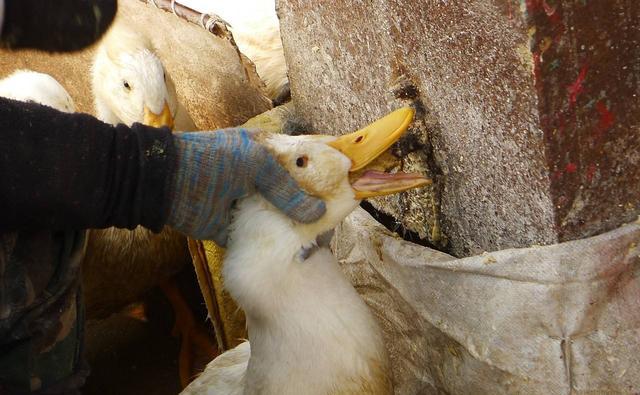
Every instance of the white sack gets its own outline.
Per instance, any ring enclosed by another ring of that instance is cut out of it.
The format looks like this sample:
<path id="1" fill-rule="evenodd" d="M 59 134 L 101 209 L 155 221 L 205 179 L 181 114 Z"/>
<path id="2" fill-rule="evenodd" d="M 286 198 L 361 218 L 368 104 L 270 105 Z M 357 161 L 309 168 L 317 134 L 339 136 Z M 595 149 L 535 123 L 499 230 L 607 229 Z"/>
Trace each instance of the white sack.
<path id="1" fill-rule="evenodd" d="M 556 245 L 504 250 L 462 259 L 404 241 L 387 230 L 359 208 L 336 231 L 333 247 L 344 269 L 382 323 L 392 361 L 397 394 L 429 394 L 434 393 L 479 394 L 522 393 L 531 394 L 640 393 L 640 224 L 636 222 L 598 236 Z"/>

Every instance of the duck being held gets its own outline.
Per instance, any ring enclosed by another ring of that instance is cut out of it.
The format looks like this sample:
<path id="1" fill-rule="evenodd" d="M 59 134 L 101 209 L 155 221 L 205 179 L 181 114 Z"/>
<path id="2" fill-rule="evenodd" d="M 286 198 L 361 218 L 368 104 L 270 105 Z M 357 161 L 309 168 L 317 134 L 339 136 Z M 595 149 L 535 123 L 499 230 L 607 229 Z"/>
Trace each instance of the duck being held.
<path id="1" fill-rule="evenodd" d="M 326 201 L 326 214 L 313 224 L 299 224 L 282 214 L 259 195 L 250 196 L 238 202 L 231 224 L 223 271 L 225 287 L 246 313 L 249 340 L 212 361 L 203 373 L 184 390 L 182 394 L 306 394 L 310 395 L 347 394 L 392 394 L 389 363 L 380 328 L 367 306 L 340 270 L 337 260 L 328 248 L 316 245 L 317 237 L 337 226 L 364 198 L 399 192 L 428 184 L 430 180 L 416 174 L 389 174 L 365 169 L 369 164 L 392 145 L 408 127 L 415 113 L 412 109 L 405 108 L 396 111 L 357 132 L 337 138 L 332 136 L 297 136 L 275 135 L 257 136 L 304 189 Z"/>

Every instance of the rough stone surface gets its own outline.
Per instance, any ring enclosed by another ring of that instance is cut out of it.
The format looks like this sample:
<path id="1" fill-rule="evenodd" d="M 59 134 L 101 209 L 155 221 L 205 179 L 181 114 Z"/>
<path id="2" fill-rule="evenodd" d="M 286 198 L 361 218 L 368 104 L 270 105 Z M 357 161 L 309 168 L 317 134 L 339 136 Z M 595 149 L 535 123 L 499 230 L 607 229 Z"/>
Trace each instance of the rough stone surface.
<path id="1" fill-rule="evenodd" d="M 267 97 L 252 64 L 240 54 L 230 38 L 225 36 L 218 37 L 198 26 L 137 0 L 119 0 L 118 23 L 124 23 L 151 37 L 165 66 L 175 82 L 179 100 L 185 106 L 200 129 L 213 129 L 239 125 L 251 117 L 271 108 L 271 102 Z M 90 70 L 95 46 L 81 52 L 69 54 L 51 54 L 35 51 L 25 51 L 11 52 L 0 50 L 0 79 L 19 68 L 26 68 L 52 75 L 67 89 L 77 105 L 79 111 L 94 114 Z"/>
<path id="2" fill-rule="evenodd" d="M 626 1 L 598 2 L 573 1 L 560 3 L 537 0 L 520 1 L 494 0 L 416 3 L 408 0 L 332 3 L 319 7 L 297 0 L 279 0 L 278 9 L 293 98 L 300 113 L 316 130 L 340 134 L 351 131 L 404 104 L 418 108 L 418 121 L 395 151 L 403 157 L 403 168 L 421 169 L 436 180 L 435 187 L 372 203 L 397 218 L 403 226 L 458 256 L 493 250 L 578 238 L 608 230 L 634 217 L 640 210 L 640 149 L 638 89 L 640 71 L 638 33 L 638 3 Z"/>
<path id="3" fill-rule="evenodd" d="M 594 237 L 547 246 L 505 250 L 458 259 L 444 253 L 407 242 L 388 231 L 362 210 L 356 210 L 336 230 L 332 246 L 343 269 L 379 320 L 390 356 L 396 394 L 560 394 L 637 393 L 640 389 L 640 358 L 637 352 L 628 352 L 639 348 L 640 304 L 638 298 L 640 287 L 640 221 Z"/>

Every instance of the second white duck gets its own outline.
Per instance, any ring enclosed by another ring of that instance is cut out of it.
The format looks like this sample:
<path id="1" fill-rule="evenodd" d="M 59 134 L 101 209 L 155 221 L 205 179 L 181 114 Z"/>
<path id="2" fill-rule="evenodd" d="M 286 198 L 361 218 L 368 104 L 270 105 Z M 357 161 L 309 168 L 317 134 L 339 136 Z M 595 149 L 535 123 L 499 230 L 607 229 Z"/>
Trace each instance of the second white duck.
<path id="1" fill-rule="evenodd" d="M 167 226 L 158 235 L 143 227 L 132 230 L 114 228 L 90 230 L 83 270 L 83 279 L 88 318 L 100 318 L 116 312 L 120 308 L 139 299 L 144 292 L 160 284 L 173 306 L 176 317 L 176 328 L 182 337 L 182 346 L 179 363 L 181 382 L 186 386 L 192 374 L 192 357 L 193 344 L 197 344 L 201 352 L 210 357 L 216 355 L 207 333 L 195 322 L 203 322 L 194 318 L 186 302 L 173 282 L 169 281 L 172 275 L 191 263 L 186 237 Z M 130 126 L 135 122 L 157 127 L 167 127 L 184 131 L 197 130 L 185 108 L 178 101 L 175 86 L 150 40 L 144 35 L 117 22 L 99 44 L 92 69 L 92 82 L 96 112 L 99 119 L 112 124 L 124 123 Z"/>
<path id="2" fill-rule="evenodd" d="M 129 125 L 138 122 L 157 127 L 166 126 L 181 131 L 196 130 L 195 124 L 183 106 L 179 103 L 174 83 L 149 39 L 143 35 L 120 24 L 116 24 L 109 31 L 98 48 L 92 69 L 92 81 L 96 112 L 99 119 L 112 124 L 123 123 Z"/>

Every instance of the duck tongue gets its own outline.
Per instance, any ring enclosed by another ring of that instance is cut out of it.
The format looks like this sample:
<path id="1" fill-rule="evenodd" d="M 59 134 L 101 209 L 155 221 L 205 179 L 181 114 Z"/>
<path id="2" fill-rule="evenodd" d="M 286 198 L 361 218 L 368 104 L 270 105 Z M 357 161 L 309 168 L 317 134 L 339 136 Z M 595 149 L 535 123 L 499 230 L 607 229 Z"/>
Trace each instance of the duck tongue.
<path id="1" fill-rule="evenodd" d="M 370 197 L 379 196 L 401 192 L 413 188 L 420 187 L 431 184 L 431 180 L 417 173 L 405 173 L 401 172 L 393 173 L 387 173 L 375 170 L 367 170 L 351 184 L 357 199 L 362 199 Z"/>

